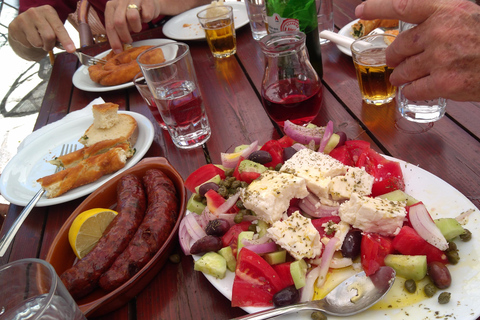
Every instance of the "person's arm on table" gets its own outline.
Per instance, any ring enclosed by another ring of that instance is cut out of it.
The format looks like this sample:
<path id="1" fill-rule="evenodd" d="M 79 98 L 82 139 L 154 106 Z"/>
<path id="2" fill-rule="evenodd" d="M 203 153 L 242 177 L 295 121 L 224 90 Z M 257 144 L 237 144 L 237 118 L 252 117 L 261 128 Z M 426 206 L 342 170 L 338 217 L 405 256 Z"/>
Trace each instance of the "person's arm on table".
<path id="1" fill-rule="evenodd" d="M 355 12 L 357 17 L 363 19 L 373 19 L 377 18 L 396 19 L 418 25 L 412 29 L 402 32 L 387 50 L 387 64 L 395 69 L 390 78 L 392 84 L 398 86 L 408 83 L 402 91 L 407 98 L 414 100 L 434 99 L 440 97 L 461 101 L 480 101 L 480 7 L 474 3 L 466 0 L 367 0 L 358 6 Z"/>
<path id="2" fill-rule="evenodd" d="M 61 43 L 67 52 L 74 52 L 76 49 L 74 44 L 67 32 L 62 21 L 54 8 L 48 4 L 43 6 L 31 8 L 19 14 L 10 24 L 8 30 L 8 34 L 9 44 L 17 55 L 26 60 L 37 61 L 41 60 L 48 52 L 54 48 L 57 41 Z"/>
<path id="3" fill-rule="evenodd" d="M 197 6 L 210 3 L 212 0 L 112 0 L 107 3 L 105 13 L 105 25 L 108 39 L 113 50 L 117 53 L 123 51 L 122 43 L 132 43 L 131 32 L 139 33 L 142 29 L 142 23 L 148 23 L 155 19 L 161 15 L 175 15 Z"/>

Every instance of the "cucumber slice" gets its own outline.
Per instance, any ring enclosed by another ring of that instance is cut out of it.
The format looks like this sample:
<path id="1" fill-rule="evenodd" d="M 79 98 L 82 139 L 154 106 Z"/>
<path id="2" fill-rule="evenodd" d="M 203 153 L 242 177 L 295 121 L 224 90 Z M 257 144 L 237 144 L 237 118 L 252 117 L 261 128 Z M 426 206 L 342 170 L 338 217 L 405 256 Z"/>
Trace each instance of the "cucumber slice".
<path id="1" fill-rule="evenodd" d="M 282 263 L 286 262 L 286 250 L 279 250 L 281 251 L 277 251 L 264 254 L 263 257 L 270 265 L 273 265 Z"/>
<path id="2" fill-rule="evenodd" d="M 236 266 L 236 259 L 234 255 L 233 254 L 232 248 L 230 246 L 226 246 L 218 251 L 218 252 L 221 256 L 225 258 L 227 266 L 227 269 L 233 272 L 235 272 Z"/>
<path id="3" fill-rule="evenodd" d="M 190 210 L 188 211 L 193 212 L 199 215 L 201 215 L 206 206 L 201 202 L 194 200 L 194 198 L 195 194 L 192 194 L 187 203 L 187 210 Z"/>
<path id="4" fill-rule="evenodd" d="M 238 259 L 238 255 L 241 249 L 244 246 L 242 241 L 243 239 L 252 240 L 253 238 L 254 232 L 252 231 L 243 231 L 238 235 L 237 250 L 237 257 Z"/>
<path id="5" fill-rule="evenodd" d="M 308 267 L 306 262 L 302 259 L 291 263 L 290 266 L 290 270 L 296 289 L 299 289 L 305 286 L 307 269 Z"/>
<path id="6" fill-rule="evenodd" d="M 409 206 L 419 202 L 419 201 L 411 196 L 400 190 L 396 190 L 391 192 L 378 196 L 379 198 L 386 199 L 392 201 L 406 201 L 406 205 Z"/>
<path id="7" fill-rule="evenodd" d="M 204 254 L 201 258 L 194 263 L 194 270 L 203 272 L 204 273 L 215 277 L 221 279 L 225 278 L 227 268 L 226 261 L 224 257 L 219 254 L 215 252 L 209 252 Z"/>
<path id="8" fill-rule="evenodd" d="M 440 219 L 435 219 L 434 221 L 436 225 L 440 230 L 442 234 L 448 242 L 460 235 L 465 233 L 465 231 L 463 227 L 456 219 L 452 218 L 438 218 Z"/>
<path id="9" fill-rule="evenodd" d="M 390 254 L 385 257 L 384 261 L 385 265 L 391 267 L 396 271 L 396 275 L 402 277 L 406 279 L 412 279 L 418 281 L 422 279 L 426 276 L 427 272 L 427 259 L 425 255 L 418 255 L 414 256 L 408 255 L 402 255 Z"/>

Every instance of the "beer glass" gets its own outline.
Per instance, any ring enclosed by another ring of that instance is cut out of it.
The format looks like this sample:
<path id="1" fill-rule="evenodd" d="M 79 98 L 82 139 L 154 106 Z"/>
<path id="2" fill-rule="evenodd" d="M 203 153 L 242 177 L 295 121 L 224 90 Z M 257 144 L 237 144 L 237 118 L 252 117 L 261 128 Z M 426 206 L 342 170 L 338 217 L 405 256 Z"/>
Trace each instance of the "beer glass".
<path id="1" fill-rule="evenodd" d="M 391 102 L 395 96 L 396 88 L 390 82 L 389 78 L 394 69 L 386 66 L 386 60 L 385 51 L 387 47 L 396 37 L 389 34 L 380 34 L 367 36 L 358 39 L 351 44 L 351 48 L 352 56 L 362 97 L 365 102 L 369 104 L 380 105 Z"/>
<path id="2" fill-rule="evenodd" d="M 216 6 L 212 7 L 209 7 L 197 13 L 197 17 L 201 25 L 205 32 L 207 42 L 211 50 L 214 57 L 219 58 L 226 58 L 236 53 L 236 39 L 234 22 L 233 9 L 231 6 Z"/>

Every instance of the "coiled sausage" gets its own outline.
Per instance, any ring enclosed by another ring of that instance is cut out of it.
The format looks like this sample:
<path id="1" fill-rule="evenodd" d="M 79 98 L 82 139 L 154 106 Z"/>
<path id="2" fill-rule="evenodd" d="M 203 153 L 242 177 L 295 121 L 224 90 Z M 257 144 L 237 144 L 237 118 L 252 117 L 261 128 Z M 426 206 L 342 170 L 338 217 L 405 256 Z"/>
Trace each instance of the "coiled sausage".
<path id="1" fill-rule="evenodd" d="M 146 196 L 140 179 L 134 175 L 126 175 L 120 179 L 117 185 L 117 209 L 118 214 L 112 221 L 95 247 L 81 260 L 72 267 L 64 272 L 60 277 L 72 296 L 76 299 L 80 298 L 88 294 L 98 287 L 98 281 L 101 275 L 112 265 L 115 260 L 126 248 L 142 221 L 145 214 L 146 206 Z"/>
<path id="2" fill-rule="evenodd" d="M 157 253 L 167 239 L 173 229 L 178 218 L 178 200 L 175 187 L 172 182 L 162 171 L 155 169 L 150 169 L 144 175 L 143 180 L 148 200 L 148 206 L 144 220 L 138 229 L 135 235 L 126 249 L 116 260 L 109 270 L 100 277 L 99 283 L 101 288 L 108 291 L 114 290 L 133 276 L 148 263 L 151 258 Z"/>

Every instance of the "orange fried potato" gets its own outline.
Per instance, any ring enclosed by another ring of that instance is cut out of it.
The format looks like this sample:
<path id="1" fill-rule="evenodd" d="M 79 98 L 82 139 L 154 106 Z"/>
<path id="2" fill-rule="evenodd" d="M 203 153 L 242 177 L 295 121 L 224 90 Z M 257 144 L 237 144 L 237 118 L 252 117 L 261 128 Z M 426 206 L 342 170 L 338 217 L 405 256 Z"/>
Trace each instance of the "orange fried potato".
<path id="1" fill-rule="evenodd" d="M 133 80 L 134 76 L 141 71 L 140 67 L 136 60 L 140 54 L 153 46 L 141 46 L 139 47 L 133 47 L 118 54 L 116 54 L 112 51 L 106 56 L 103 58 L 107 61 L 106 65 L 98 64 L 89 67 L 88 69 L 91 80 L 105 86 L 112 86 L 126 83 Z M 163 54 L 161 50 L 154 50 L 147 59 L 153 63 L 160 63 L 165 61 Z"/>

